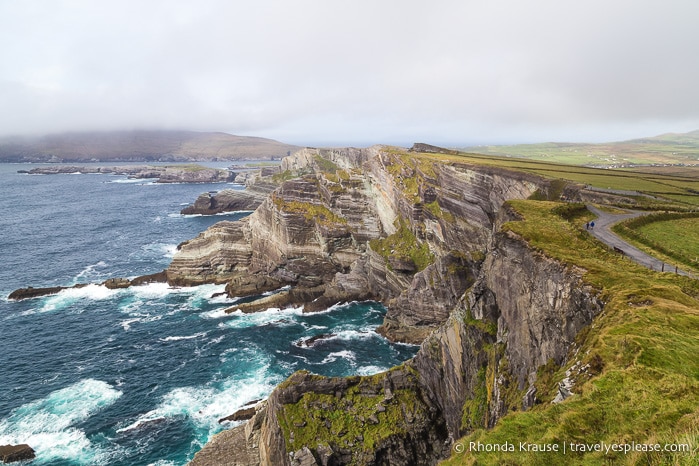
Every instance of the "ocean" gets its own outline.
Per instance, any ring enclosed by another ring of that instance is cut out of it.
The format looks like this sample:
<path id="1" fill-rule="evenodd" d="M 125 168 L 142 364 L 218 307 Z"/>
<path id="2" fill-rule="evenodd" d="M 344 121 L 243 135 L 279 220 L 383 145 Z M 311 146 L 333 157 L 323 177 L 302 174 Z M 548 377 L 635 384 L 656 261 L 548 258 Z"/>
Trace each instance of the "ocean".
<path id="1" fill-rule="evenodd" d="M 214 434 L 232 425 L 217 422 L 252 401 L 266 397 L 277 384 L 299 369 L 330 376 L 377 373 L 413 357 L 418 347 L 391 343 L 373 331 L 382 321 L 386 309 L 376 302 L 347 303 L 313 314 L 303 314 L 302 309 L 273 309 L 250 315 L 222 312 L 236 301 L 221 296 L 211 297 L 225 288 L 213 285 L 173 289 L 162 283 L 113 291 L 97 285 L 63 291 L 55 295 L 18 302 L 5 299 L 12 290 L 28 286 L 41 287 L 100 282 L 112 277 L 131 277 L 158 272 L 167 267 L 179 243 L 191 238 L 219 220 L 241 219 L 247 211 L 210 217 L 179 215 L 179 210 L 203 192 L 241 186 L 216 184 L 157 184 L 150 180 L 132 180 L 116 175 L 29 175 L 16 173 L 38 165 L 0 164 L 0 356 L 0 445 L 27 443 L 37 451 L 33 465 L 184 465 Z M 299 343 L 320 334 L 327 336 L 309 348 Z"/>

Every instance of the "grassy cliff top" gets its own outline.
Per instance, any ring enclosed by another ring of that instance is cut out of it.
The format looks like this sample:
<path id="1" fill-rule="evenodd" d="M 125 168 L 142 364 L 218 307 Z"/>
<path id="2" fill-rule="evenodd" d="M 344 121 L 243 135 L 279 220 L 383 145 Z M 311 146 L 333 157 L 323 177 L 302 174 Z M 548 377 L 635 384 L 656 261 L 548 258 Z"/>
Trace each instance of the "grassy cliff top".
<path id="1" fill-rule="evenodd" d="M 463 152 L 445 153 L 416 153 L 393 149 L 394 153 L 404 157 L 410 157 L 424 163 L 429 161 L 453 164 L 467 164 L 513 170 L 545 177 L 551 179 L 559 179 L 605 191 L 622 191 L 632 196 L 636 196 L 639 202 L 650 207 L 654 204 L 675 204 L 682 209 L 699 207 L 699 167 L 645 167 L 618 169 L 596 168 L 563 163 L 493 155 L 487 155 Z M 667 205 L 661 207 L 666 210 Z"/>
<path id="2" fill-rule="evenodd" d="M 524 219 L 504 224 L 503 229 L 521 237 L 532 247 L 562 262 L 585 270 L 584 279 L 599 290 L 606 304 L 603 313 L 578 338 L 576 351 L 570 355 L 568 365 L 549 375 L 550 382 L 538 396 L 544 400 L 552 400 L 567 369 L 574 382 L 573 396 L 558 405 L 546 401 L 525 412 L 514 412 L 502 418 L 493 430 L 478 430 L 458 441 L 464 450 L 455 453 L 443 464 L 576 464 L 583 465 L 614 464 L 696 464 L 699 445 L 699 353 L 699 281 L 667 273 L 663 274 L 650 271 L 611 252 L 579 227 L 589 219 L 583 208 L 577 212 L 564 204 L 539 201 L 517 201 L 510 204 Z M 570 451 L 578 445 L 630 445 L 634 442 L 640 445 L 667 445 L 688 444 L 694 453 L 596 451 L 588 452 Z M 558 446 L 559 451 L 522 451 L 520 443 L 527 444 Z M 512 444 L 514 451 L 468 451 L 473 447 L 509 449 L 506 443 Z"/>

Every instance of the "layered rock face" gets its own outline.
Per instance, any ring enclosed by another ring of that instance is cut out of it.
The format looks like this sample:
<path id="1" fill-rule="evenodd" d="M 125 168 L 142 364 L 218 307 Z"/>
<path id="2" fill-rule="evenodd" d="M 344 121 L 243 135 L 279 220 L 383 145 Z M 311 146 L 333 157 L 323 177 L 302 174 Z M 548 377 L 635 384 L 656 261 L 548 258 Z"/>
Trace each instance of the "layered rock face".
<path id="1" fill-rule="evenodd" d="M 581 280 L 581 271 L 553 260 L 529 248 L 523 240 L 510 232 L 498 230 L 500 223 L 512 218 L 506 207 L 500 214 L 479 275 L 471 287 L 461 295 L 446 322 L 426 338 L 414 359 L 388 372 L 369 377 L 332 378 L 296 373 L 275 390 L 266 402 L 258 405 L 255 417 L 239 430 L 245 433 L 236 446 L 262 464 L 286 465 L 305 464 L 362 464 L 431 465 L 449 453 L 450 441 L 475 428 L 491 427 L 508 411 L 528 409 L 536 402 L 537 371 L 546 365 L 562 366 L 574 354 L 576 336 L 603 308 L 594 290 Z M 202 461 L 215 453 L 205 448 L 195 458 Z M 410 422 L 398 421 L 403 415 Z"/>
<path id="2" fill-rule="evenodd" d="M 255 417 L 229 435 L 243 456 L 255 459 L 248 464 L 434 464 L 449 451 L 450 441 L 475 428 L 492 426 L 507 411 L 529 408 L 536 400 L 537 371 L 546 364 L 564 365 L 579 333 L 603 307 L 593 291 L 583 284 L 580 272 L 534 252 L 519 238 L 499 228 L 504 222 L 515 219 L 505 201 L 554 192 L 548 182 L 537 177 L 496 168 L 437 161 L 384 147 L 366 149 L 304 150 L 282 162 L 280 177 L 285 180 L 250 217 L 238 222 L 222 222 L 181 247 L 168 271 L 168 280 L 181 283 L 226 282 L 230 296 L 252 295 L 290 284 L 289 290 L 250 304 L 246 312 L 273 305 L 275 299 L 284 304 L 304 304 L 309 311 L 343 300 L 373 298 L 383 301 L 389 309 L 380 331 L 390 339 L 423 344 L 416 357 L 401 367 L 372 377 L 328 378 L 302 373 L 294 374 L 257 407 Z M 216 451 L 204 447 L 193 464 L 208 464 Z M 229 445 L 217 437 L 216 452 Z"/>
<path id="3" fill-rule="evenodd" d="M 274 305 L 274 299 L 280 299 L 280 305 L 305 304 L 307 311 L 354 299 L 379 299 L 388 305 L 389 312 L 380 332 L 394 340 L 419 343 L 445 320 L 458 299 L 473 282 L 478 271 L 496 214 L 505 200 L 525 197 L 547 188 L 546 182 L 539 178 L 492 168 L 442 163 L 389 148 L 378 147 L 332 150 L 304 149 L 282 161 L 278 186 L 247 219 L 236 222 L 221 222 L 194 239 L 181 245 L 168 271 L 168 281 L 174 285 L 229 282 L 227 290 L 231 296 L 247 295 L 252 290 L 262 292 L 284 284 L 296 287 L 301 301 L 295 301 L 286 294 L 259 305 Z M 311 301 L 302 300 L 303 296 L 313 296 Z M 201 203 L 212 203 L 208 196 Z"/>
<path id="4" fill-rule="evenodd" d="M 473 428 L 493 426 L 497 420 L 508 411 L 527 409 L 536 402 L 537 369 L 551 362 L 558 368 L 567 361 L 578 334 L 602 310 L 603 304 L 593 289 L 583 283 L 581 276 L 583 271 L 568 267 L 531 250 L 525 242 L 511 233 L 497 233 L 477 281 L 459 303 L 445 325 L 425 339 L 413 362 L 421 377 L 421 385 L 442 412 L 451 435 L 456 439 Z"/>

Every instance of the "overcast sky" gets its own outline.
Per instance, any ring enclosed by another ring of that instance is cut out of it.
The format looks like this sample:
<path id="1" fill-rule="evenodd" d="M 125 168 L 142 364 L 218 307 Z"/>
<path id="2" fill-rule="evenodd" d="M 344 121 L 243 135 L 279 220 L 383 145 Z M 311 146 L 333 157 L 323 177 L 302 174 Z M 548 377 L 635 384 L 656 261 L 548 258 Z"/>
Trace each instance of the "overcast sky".
<path id="1" fill-rule="evenodd" d="M 277 0 L 138 0 L 44 0 L 0 0 L 0 136 L 71 131 L 144 128 L 186 129 L 268 137 L 302 145 L 365 145 L 380 143 L 408 145 L 416 141 L 455 146 L 472 144 L 557 141 L 598 142 L 699 129 L 699 0 L 420 0 Z"/>

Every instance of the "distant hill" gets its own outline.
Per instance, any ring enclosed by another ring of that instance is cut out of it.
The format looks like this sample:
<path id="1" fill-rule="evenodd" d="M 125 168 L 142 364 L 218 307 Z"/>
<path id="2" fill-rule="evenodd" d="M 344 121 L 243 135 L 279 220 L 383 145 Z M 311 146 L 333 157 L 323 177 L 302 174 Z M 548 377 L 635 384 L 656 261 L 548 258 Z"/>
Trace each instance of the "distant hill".
<path id="1" fill-rule="evenodd" d="M 595 144 L 575 143 L 550 143 L 469 147 L 462 150 L 475 153 L 526 158 L 538 160 L 599 167 L 618 167 L 655 164 L 660 165 L 699 165 L 699 130 L 686 133 L 669 133 L 653 137 L 617 142 Z"/>
<path id="2" fill-rule="evenodd" d="M 146 162 L 161 161 L 165 162 L 218 161 L 253 159 L 269 159 L 282 157 L 300 148 L 265 138 L 238 136 L 217 132 L 167 131 L 138 131 L 68 133 L 52 135 L 35 138 L 12 138 L 0 139 L 0 162 Z"/>

